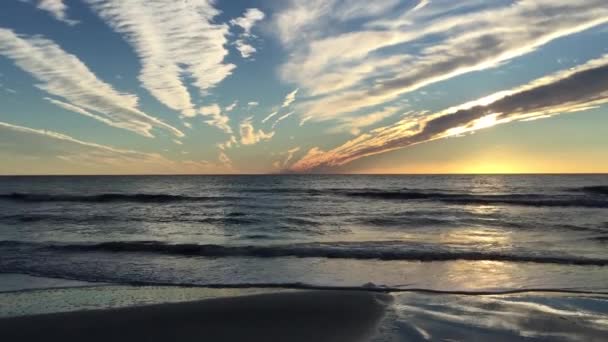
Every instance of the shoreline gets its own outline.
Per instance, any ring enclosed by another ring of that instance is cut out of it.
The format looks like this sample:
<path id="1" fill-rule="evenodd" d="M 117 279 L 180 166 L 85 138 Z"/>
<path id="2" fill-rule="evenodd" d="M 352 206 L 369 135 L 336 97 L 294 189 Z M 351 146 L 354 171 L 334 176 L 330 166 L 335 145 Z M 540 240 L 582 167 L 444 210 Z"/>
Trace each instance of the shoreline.
<path id="1" fill-rule="evenodd" d="M 0 292 L 0 300 L 3 304 L 0 314 L 0 335 L 10 340 L 23 341 L 54 340 L 67 341 L 201 341 L 370 341 L 447 339 L 468 340 L 527 340 L 531 337 L 547 339 L 602 341 L 608 329 L 608 296 L 573 293 L 532 292 L 528 293 L 481 295 L 417 292 L 410 291 L 388 294 L 369 291 L 332 290 L 231 289 L 155 286 L 103 285 L 66 288 L 32 289 L 19 292 Z"/>
<path id="2" fill-rule="evenodd" d="M 159 288 L 157 287 L 191 289 L 228 290 L 244 290 L 291 291 L 326 291 L 365 292 L 385 294 L 389 295 L 393 294 L 410 293 L 446 295 L 482 296 L 543 293 L 608 296 L 608 290 L 579 289 L 569 288 L 545 288 L 541 287 L 527 288 L 498 288 L 476 289 L 458 289 L 450 290 L 438 288 L 401 287 L 379 285 L 371 283 L 356 286 L 326 285 L 318 285 L 298 282 L 292 283 L 225 283 L 195 284 L 166 282 L 124 282 L 120 283 L 110 282 L 101 282 L 42 276 L 23 273 L 0 273 L 0 294 L 17 293 L 55 289 L 66 290 L 77 288 L 116 287 Z M 9 284 L 1 284 L 5 281 Z"/>

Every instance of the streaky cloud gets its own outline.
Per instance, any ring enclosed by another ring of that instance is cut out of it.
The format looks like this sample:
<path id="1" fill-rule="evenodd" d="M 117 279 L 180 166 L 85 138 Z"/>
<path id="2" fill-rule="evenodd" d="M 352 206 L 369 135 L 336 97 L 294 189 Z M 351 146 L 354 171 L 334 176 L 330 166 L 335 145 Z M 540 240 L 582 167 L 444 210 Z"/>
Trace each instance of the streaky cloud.
<path id="1" fill-rule="evenodd" d="M 66 12 L 68 8 L 64 1 L 65 0 L 39 0 L 37 6 L 38 9 L 43 10 L 48 12 L 56 19 L 65 23 L 69 25 L 75 25 L 79 23 L 78 21 L 69 19 Z"/>
<path id="2" fill-rule="evenodd" d="M 350 117 L 341 117 L 337 120 L 341 123 L 329 129 L 329 133 L 337 133 L 348 132 L 354 135 L 358 135 L 363 128 L 370 126 L 390 117 L 396 114 L 401 108 L 394 106 L 390 106 L 377 111 L 375 111 L 367 114 Z"/>
<path id="3" fill-rule="evenodd" d="M 524 0 L 511 3 L 487 3 L 480 8 L 473 7 L 467 11 L 438 11 L 443 6 L 450 6 L 451 1 L 437 0 L 428 2 L 414 11 L 406 9 L 403 17 L 384 19 L 380 22 L 370 13 L 359 27 L 353 29 L 350 21 L 331 20 L 340 2 L 297 2 L 276 16 L 275 25 L 286 29 L 277 31 L 289 53 L 289 60 L 279 69 L 283 81 L 296 84 L 314 97 L 299 104 L 298 111 L 302 116 L 321 121 L 356 112 L 370 107 L 384 105 L 409 92 L 471 72 L 489 69 L 520 56 L 526 55 L 559 38 L 581 32 L 608 22 L 608 7 L 604 0 L 593 0 L 576 2 L 557 0 Z M 300 31 L 287 28 L 290 21 L 305 21 Z M 329 21 L 332 30 L 327 29 Z M 562 13 L 572 13 L 566 17 Z"/>
<path id="4" fill-rule="evenodd" d="M 534 81 L 512 90 L 502 91 L 484 98 L 422 118 L 416 117 L 407 117 L 390 126 L 382 127 L 361 135 L 329 151 L 323 151 L 318 148 L 313 148 L 289 169 L 296 172 L 305 172 L 340 166 L 361 158 L 447 137 L 459 136 L 466 133 L 515 121 L 529 121 L 536 118 L 545 118 L 562 113 L 573 113 L 603 104 L 608 103 L 608 55 L 601 58 L 590 61 L 582 65 Z"/>
<path id="5" fill-rule="evenodd" d="M 278 114 L 279 111 L 277 110 L 278 111 L 274 111 L 266 116 L 261 122 L 264 123 L 266 122 Z"/>
<path id="6" fill-rule="evenodd" d="M 193 0 L 185 1 L 163 0 L 86 0 L 93 8 L 114 30 L 122 35 L 132 45 L 140 60 L 142 67 L 139 78 L 142 84 L 155 98 L 168 107 L 179 112 L 188 117 L 196 115 L 196 110 L 185 79 L 192 79 L 192 86 L 197 88 L 200 96 L 205 96 L 208 90 L 214 87 L 232 73 L 235 65 L 223 62 L 228 53 L 226 47 L 229 28 L 227 24 L 216 24 L 212 21 L 220 12 L 215 8 L 213 0 Z"/>
<path id="7" fill-rule="evenodd" d="M 287 94 L 281 107 L 282 108 L 286 108 L 290 106 L 295 100 L 296 98 L 296 94 L 298 93 L 299 89 L 295 89 L 295 90 Z"/>
<path id="8" fill-rule="evenodd" d="M 282 121 L 293 115 L 295 112 L 296 111 L 291 111 L 281 116 L 276 120 L 272 126 L 273 129 Z"/>
<path id="9" fill-rule="evenodd" d="M 287 94 L 284 99 L 282 104 L 273 108 L 273 112 L 269 113 L 263 120 L 262 118 L 261 123 L 265 123 L 275 116 L 279 114 L 282 109 L 287 108 L 296 100 L 296 95 L 300 89 L 296 89 L 291 92 Z M 293 111 L 282 116 L 273 124 L 273 128 L 276 127 L 277 123 L 282 120 L 293 114 Z"/>
<path id="10" fill-rule="evenodd" d="M 282 160 L 278 160 L 273 163 L 273 167 L 276 169 L 281 170 L 285 170 L 296 153 L 300 151 L 300 146 L 289 149 L 282 153 L 280 153 L 281 156 L 285 156 Z"/>
<path id="11" fill-rule="evenodd" d="M 180 130 L 138 109 L 138 97 L 133 94 L 129 94 L 117 91 L 109 84 L 101 80 L 77 57 L 65 51 L 58 45 L 52 41 L 39 36 L 31 36 L 19 35 L 9 29 L 0 28 L 0 54 L 5 56 L 14 61 L 17 66 L 41 82 L 35 86 L 64 100 L 50 100 L 55 104 L 72 111 L 95 119 L 114 127 L 123 128 L 147 137 L 153 137 L 152 128 L 160 128 L 166 130 L 179 137 L 184 135 Z"/>
<path id="12" fill-rule="evenodd" d="M 110 173 L 165 173 L 169 172 L 176 173 L 226 172 L 221 166 L 205 161 L 197 161 L 189 160 L 177 161 L 171 160 L 157 153 L 150 153 L 118 148 L 77 139 L 65 134 L 43 129 L 36 129 L 4 122 L 0 122 L 0 145 L 19 144 L 18 139 L 24 139 L 36 147 L 32 152 L 41 158 L 54 158 L 64 166 L 60 171 L 71 170 L 70 165 L 76 170 L 80 171 L 90 168 L 93 173 L 99 170 L 105 170 Z M 7 174 L 12 173 L 7 164 L 0 167 L 0 172 Z M 20 154 L 13 157 L 20 158 Z M 50 169 L 45 172 L 54 171 Z"/>
<path id="13" fill-rule="evenodd" d="M 429 5 L 430 1 L 431 0 L 420 0 L 417 5 L 413 8 L 412 7 L 412 11 L 416 11 L 420 10 Z"/>

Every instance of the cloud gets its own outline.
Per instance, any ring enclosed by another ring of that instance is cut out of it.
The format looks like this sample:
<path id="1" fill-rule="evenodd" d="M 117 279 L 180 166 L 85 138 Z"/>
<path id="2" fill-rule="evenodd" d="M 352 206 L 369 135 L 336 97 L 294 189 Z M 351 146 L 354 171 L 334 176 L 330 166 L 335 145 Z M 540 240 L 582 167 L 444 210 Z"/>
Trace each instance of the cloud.
<path id="1" fill-rule="evenodd" d="M 228 124 L 230 118 L 222 114 L 220 106 L 217 104 L 212 104 L 207 106 L 203 106 L 199 109 L 199 113 L 204 116 L 210 117 L 210 119 L 205 121 L 205 123 L 218 128 L 227 133 L 230 134 L 232 133 L 232 129 Z"/>
<path id="2" fill-rule="evenodd" d="M 240 39 L 239 39 L 235 41 L 236 50 L 237 49 L 243 58 L 248 58 L 252 56 L 257 50 L 251 45 L 247 43 L 246 44 L 244 40 Z"/>
<path id="3" fill-rule="evenodd" d="M 396 114 L 401 108 L 394 106 L 390 106 L 377 111 L 368 114 L 350 117 L 343 117 L 339 118 L 340 124 L 330 129 L 329 132 L 334 133 L 348 132 L 354 135 L 360 134 L 361 129 L 370 126 Z"/>
<path id="4" fill-rule="evenodd" d="M 295 100 L 296 98 L 296 94 L 298 93 L 299 89 L 295 89 L 295 90 L 291 92 L 286 95 L 281 106 L 280 107 L 276 106 L 272 109 L 275 109 L 260 122 L 264 123 L 274 117 L 279 113 L 281 109 L 289 107 Z M 293 114 L 293 112 L 291 112 L 284 115 L 281 117 L 274 123 L 273 128 L 275 127 L 278 122 L 284 119 Z"/>
<path id="5" fill-rule="evenodd" d="M 254 25 L 265 18 L 265 14 L 258 9 L 254 8 L 250 8 L 245 11 L 242 17 L 237 18 L 230 21 L 231 25 L 240 27 L 243 31 L 239 36 L 239 38 L 234 43 L 237 49 L 240 53 L 242 57 L 246 59 L 251 57 L 257 50 L 256 48 L 251 45 L 250 41 L 257 37 L 250 33 Z"/>
<path id="6" fill-rule="evenodd" d="M 220 150 L 225 150 L 229 149 L 238 144 L 236 137 L 233 135 L 226 141 L 217 145 Z"/>
<path id="7" fill-rule="evenodd" d="M 452 1 L 434 0 L 414 10 L 403 8 L 404 15 L 393 19 L 374 14 L 401 6 L 386 2 L 376 11 L 361 11 L 359 24 L 336 15 L 342 1 L 292 1 L 290 6 L 274 17 L 279 37 L 288 51 L 289 59 L 280 69 L 280 76 L 285 81 L 299 86 L 314 97 L 299 104 L 298 111 L 304 117 L 309 116 L 318 121 L 327 120 L 375 106 L 385 105 L 405 94 L 425 86 L 474 71 L 484 70 L 529 53 L 558 38 L 574 34 L 608 22 L 608 8 L 603 0 L 578 1 L 548 0 L 525 0 L 514 2 L 475 2 L 473 7 L 461 5 L 456 11 Z M 567 17 L 562 13 L 573 13 Z"/>
<path id="8" fill-rule="evenodd" d="M 608 102 L 608 55 L 582 65 L 542 78 L 520 87 L 500 92 L 423 118 L 417 117 L 407 117 L 392 125 L 376 129 L 369 133 L 360 135 L 338 147 L 326 152 L 316 148 L 311 149 L 304 157 L 292 166 L 291 170 L 301 172 L 327 167 L 340 166 L 360 158 L 410 146 L 429 141 L 448 137 L 459 136 L 466 133 L 514 121 L 529 121 L 533 119 L 544 118 L 563 113 L 570 113 L 588 109 Z"/>
<path id="9" fill-rule="evenodd" d="M 383 14 L 397 5 L 400 0 L 377 0 L 373 1 L 363 0 L 348 0 L 344 1 L 336 0 L 290 0 L 286 8 L 278 13 L 274 17 L 274 25 L 281 41 L 285 44 L 291 46 L 297 46 L 303 41 L 313 39 L 325 32 L 332 31 L 332 26 L 336 23 L 342 21 L 343 22 Z"/>
<path id="10" fill-rule="evenodd" d="M 263 20 L 265 18 L 265 14 L 257 8 L 250 8 L 245 11 L 242 17 L 237 18 L 230 21 L 231 24 L 242 28 L 245 34 L 251 34 L 251 30 L 255 24 L 259 21 Z"/>
<path id="11" fill-rule="evenodd" d="M 412 11 L 417 11 L 422 9 L 428 5 L 429 5 L 430 1 L 431 0 L 420 0 L 417 5 L 413 8 L 412 7 Z"/>
<path id="12" fill-rule="evenodd" d="M 286 96 L 282 105 L 281 108 L 285 108 L 288 107 L 295 101 L 297 92 L 299 91 L 299 89 L 295 89 L 295 90 L 286 95 Z"/>
<path id="13" fill-rule="evenodd" d="M 249 107 L 255 107 L 259 105 L 259 102 L 255 101 L 251 101 L 247 103 Z"/>
<path id="14" fill-rule="evenodd" d="M 279 117 L 274 123 L 272 127 L 273 129 L 282 121 L 293 115 L 295 112 L 296 111 L 292 111 L 290 112 L 285 114 Z"/>
<path id="15" fill-rule="evenodd" d="M 274 111 L 264 118 L 261 122 L 264 123 L 270 119 L 278 114 L 278 111 Z"/>
<path id="16" fill-rule="evenodd" d="M 307 116 L 303 118 L 302 118 L 299 123 L 300 128 L 302 126 L 312 118 L 311 116 Z"/>
<path id="17" fill-rule="evenodd" d="M 63 0 L 39 0 L 38 3 L 37 8 L 48 12 L 56 19 L 65 23 L 69 25 L 74 25 L 80 22 L 68 19 L 66 12 L 67 12 L 67 7 Z"/>
<path id="18" fill-rule="evenodd" d="M 77 139 L 61 133 L 46 130 L 29 128 L 0 121 L 0 145 L 10 147 L 10 149 L 3 149 L 0 153 L 5 162 L 0 165 L 0 174 L 22 174 L 27 170 L 33 173 L 41 174 L 46 173 L 97 174 L 101 172 L 114 174 L 189 173 L 220 173 L 225 172 L 224 168 L 218 165 L 204 161 L 174 161 L 156 153 L 148 153 L 132 150 L 122 149 Z M 31 168 L 23 168 L 34 160 Z M 44 159 L 45 163 L 40 165 L 39 159 Z"/>
<path id="19" fill-rule="evenodd" d="M 123 128 L 147 137 L 153 137 L 151 132 L 153 128 L 162 128 L 179 137 L 184 136 L 181 131 L 145 113 L 138 109 L 138 96 L 117 91 L 110 85 L 101 80 L 83 63 L 75 56 L 66 52 L 53 42 L 39 36 L 28 37 L 24 35 L 18 35 L 11 30 L 0 28 L 0 54 L 10 58 L 20 68 L 30 74 L 40 82 L 36 87 L 63 100 L 51 100 L 51 102 L 62 107 L 98 120 L 114 127 Z"/>
<path id="20" fill-rule="evenodd" d="M 256 131 L 252 123 L 251 122 L 251 118 L 246 118 L 240 125 L 240 134 L 241 138 L 240 142 L 244 145 L 252 145 L 265 140 L 270 140 L 274 136 L 274 132 L 265 133 L 264 131 L 260 129 Z"/>
<path id="21" fill-rule="evenodd" d="M 297 153 L 301 148 L 299 147 L 295 147 L 285 151 L 287 152 L 280 153 L 281 156 L 285 156 L 282 160 L 278 160 L 273 163 L 273 167 L 276 169 L 286 169 L 286 168 L 289 163 L 293 158 L 296 152 Z"/>
<path id="22" fill-rule="evenodd" d="M 225 111 L 228 112 L 232 111 L 233 110 L 237 107 L 238 103 L 238 101 L 234 101 L 233 103 L 225 107 Z"/>
<path id="23" fill-rule="evenodd" d="M 227 155 L 225 152 L 221 151 L 220 151 L 218 158 L 219 162 L 228 170 L 233 172 L 234 168 L 232 161 Z"/>
<path id="24" fill-rule="evenodd" d="M 129 130 L 136 131 L 139 129 L 138 125 L 134 125 L 130 122 L 115 122 L 106 118 L 102 116 L 96 115 L 90 112 L 85 109 L 72 104 L 55 99 L 46 97 L 44 99 L 57 106 L 69 111 L 87 116 L 110 126 Z"/>
<path id="25" fill-rule="evenodd" d="M 215 24 L 212 19 L 220 13 L 213 5 L 215 1 L 207 0 L 193 0 L 185 1 L 163 0 L 86 0 L 100 16 L 117 32 L 121 34 L 133 46 L 142 66 L 139 78 L 142 84 L 155 98 L 168 107 L 179 112 L 188 117 L 195 116 L 196 112 L 188 86 L 198 89 L 198 93 L 202 96 L 232 73 L 235 65 L 223 62 L 228 52 L 226 48 L 229 26 L 224 24 Z M 191 84 L 186 84 L 187 80 L 192 80 Z"/>

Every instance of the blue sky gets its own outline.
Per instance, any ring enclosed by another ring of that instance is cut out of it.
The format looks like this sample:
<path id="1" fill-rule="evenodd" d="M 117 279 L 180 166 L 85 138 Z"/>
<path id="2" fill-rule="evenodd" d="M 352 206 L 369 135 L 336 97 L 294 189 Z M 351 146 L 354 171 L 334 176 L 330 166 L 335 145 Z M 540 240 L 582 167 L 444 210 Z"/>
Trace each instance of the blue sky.
<path id="1" fill-rule="evenodd" d="M 292 0 L 288 1 L 168 0 L 5 0 L 0 5 L 0 145 L 0 174 L 217 173 L 336 172 L 407 173 L 498 172 L 608 172 L 607 149 L 608 55 L 608 5 L 605 1 L 525 0 L 466 1 L 432 0 Z"/>

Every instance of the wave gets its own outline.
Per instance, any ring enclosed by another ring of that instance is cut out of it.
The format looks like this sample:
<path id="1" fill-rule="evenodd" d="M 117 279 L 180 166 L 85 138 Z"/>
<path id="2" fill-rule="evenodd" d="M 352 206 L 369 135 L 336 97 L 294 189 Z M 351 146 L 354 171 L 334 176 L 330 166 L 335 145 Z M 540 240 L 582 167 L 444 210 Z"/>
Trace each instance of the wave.
<path id="1" fill-rule="evenodd" d="M 470 261 L 495 261 L 592 266 L 608 266 L 608 259 L 592 258 L 562 255 L 521 254 L 504 252 L 468 251 L 461 251 L 446 249 L 434 249 L 427 246 L 406 246 L 394 241 L 367 243 L 326 243 L 279 245 L 264 246 L 256 245 L 233 246 L 209 244 L 169 244 L 157 241 L 118 241 L 93 244 L 44 244 L 14 241 L 0 241 L 0 247 L 31 247 L 44 249 L 77 252 L 106 252 L 113 253 L 128 252 L 155 253 L 184 256 L 218 257 L 242 257 L 275 258 L 283 257 L 316 258 L 356 259 L 362 260 L 373 259 L 391 261 L 417 261 L 421 262 L 465 260 Z"/>
<path id="2" fill-rule="evenodd" d="M 582 187 L 574 190 L 577 190 L 588 193 L 595 194 L 604 195 L 608 195 L 608 186 L 585 186 L 587 187 Z"/>
<path id="3" fill-rule="evenodd" d="M 437 201 L 450 204 L 473 205 L 486 205 L 501 204 L 525 206 L 548 207 L 578 207 L 601 208 L 608 208 L 608 201 L 604 198 L 592 198 L 584 196 L 556 195 L 551 196 L 538 194 L 507 194 L 483 195 L 436 192 L 425 192 L 400 190 L 398 191 L 354 191 L 344 192 L 345 196 L 387 200 L 420 200 Z"/>
<path id="4" fill-rule="evenodd" d="M 291 188 L 265 189 L 241 189 L 239 193 L 259 193 L 268 196 L 276 195 L 281 196 L 287 194 L 298 195 L 299 200 L 304 200 L 310 196 L 333 196 L 384 200 L 415 201 L 432 201 L 450 204 L 467 205 L 492 205 L 497 204 L 542 207 L 573 207 L 608 208 L 608 186 L 588 186 L 579 188 L 569 189 L 583 194 L 540 194 L 536 193 L 524 194 L 476 194 L 452 192 L 448 190 L 441 191 L 436 189 L 419 190 L 413 189 L 386 190 L 370 188 L 352 189 L 337 188 L 317 189 Z M 246 195 L 242 196 L 199 196 L 162 194 L 151 194 L 139 193 L 135 194 L 113 193 L 84 195 L 66 194 L 43 194 L 14 192 L 6 194 L 0 194 L 0 200 L 19 202 L 73 202 L 96 203 L 131 202 L 148 203 L 197 202 L 213 202 L 233 201 L 257 198 Z"/>
<path id="5" fill-rule="evenodd" d="M 106 215 L 83 215 L 79 216 L 67 215 L 43 214 L 13 214 L 11 215 L 0 215 L 0 222 L 17 223 L 28 223 L 32 224 L 39 223 L 80 224 L 127 223 L 139 223 L 143 222 L 148 223 L 184 223 L 226 225 L 251 225 L 263 223 L 260 219 L 249 217 L 228 215 L 225 217 L 204 217 L 200 218 L 176 217 L 171 216 L 169 217 L 126 217 Z"/>
<path id="6" fill-rule="evenodd" d="M 56 272 L 40 271 L 20 271 L 14 273 L 43 277 L 49 277 L 59 279 L 99 283 L 99 285 L 88 284 L 84 286 L 44 287 L 2 291 L 0 293 L 28 293 L 49 290 L 55 290 L 81 288 L 94 288 L 121 285 L 144 287 L 169 287 L 192 288 L 223 289 L 275 289 L 300 290 L 360 291 L 384 293 L 418 293 L 425 294 L 478 296 L 535 293 L 580 294 L 606 296 L 608 292 L 602 291 L 566 288 L 535 287 L 525 288 L 513 288 L 478 290 L 449 290 L 428 288 L 389 286 L 370 282 L 360 285 L 347 286 L 318 284 L 299 282 L 250 282 L 228 283 L 192 283 L 157 281 L 144 280 L 106 279 L 101 279 L 97 277 L 70 276 Z"/>
<path id="7" fill-rule="evenodd" d="M 413 217 L 402 215 L 391 215 L 389 216 L 376 216 L 355 218 L 353 221 L 367 225 L 370 225 L 382 227 L 394 227 L 413 226 L 417 227 L 424 226 L 433 226 L 454 225 L 454 220 L 449 218 L 445 219 L 426 217 Z"/>
<path id="8" fill-rule="evenodd" d="M 0 200 L 7 200 L 21 202 L 89 202 L 93 203 L 124 202 L 163 203 L 186 201 L 197 201 L 195 202 L 206 201 L 237 200 L 241 197 L 219 196 L 191 196 L 163 194 L 129 194 L 113 193 L 90 195 L 53 194 L 52 194 L 13 193 L 8 194 L 0 194 Z"/>

